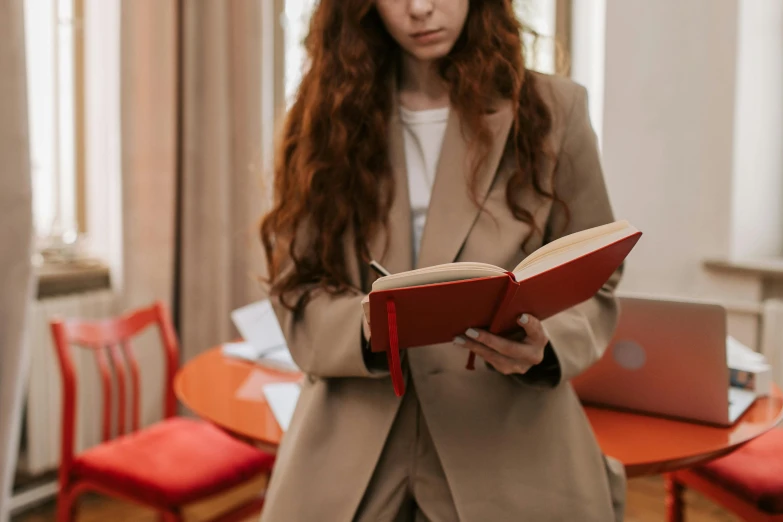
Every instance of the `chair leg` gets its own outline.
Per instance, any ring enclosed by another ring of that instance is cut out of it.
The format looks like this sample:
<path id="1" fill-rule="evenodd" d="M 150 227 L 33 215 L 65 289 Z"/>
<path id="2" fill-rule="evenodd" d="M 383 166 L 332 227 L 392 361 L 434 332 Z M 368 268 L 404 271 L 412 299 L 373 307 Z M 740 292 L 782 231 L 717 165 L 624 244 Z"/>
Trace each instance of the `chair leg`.
<path id="1" fill-rule="evenodd" d="M 56 522 L 73 522 L 77 519 L 78 501 L 78 495 L 71 491 L 63 489 L 58 495 L 57 504 Z"/>
<path id="2" fill-rule="evenodd" d="M 684 485 L 677 481 L 673 475 L 666 474 L 664 478 L 665 483 L 667 515 L 667 522 L 684 522 L 684 500 L 683 496 L 685 489 Z"/>

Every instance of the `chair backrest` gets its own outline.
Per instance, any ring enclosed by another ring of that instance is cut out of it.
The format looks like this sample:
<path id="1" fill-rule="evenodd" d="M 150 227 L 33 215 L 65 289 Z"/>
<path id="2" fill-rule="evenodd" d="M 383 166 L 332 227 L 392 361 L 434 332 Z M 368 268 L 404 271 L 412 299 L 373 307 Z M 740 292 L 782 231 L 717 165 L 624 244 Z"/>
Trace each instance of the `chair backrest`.
<path id="1" fill-rule="evenodd" d="M 164 418 L 173 417 L 176 409 L 176 400 L 173 389 L 173 380 L 178 367 L 179 348 L 176 334 L 166 307 L 159 301 L 149 307 L 135 310 L 117 318 L 93 321 L 73 319 L 65 320 L 56 319 L 50 322 L 61 373 L 63 390 L 62 420 L 61 473 L 67 473 L 73 460 L 76 411 L 76 375 L 70 349 L 72 345 L 91 350 L 95 357 L 101 376 L 103 396 L 102 438 L 104 442 L 112 438 L 112 407 L 115 397 L 112 382 L 112 369 L 116 380 L 118 412 L 117 421 L 118 435 L 140 429 L 140 381 L 139 366 L 132 349 L 131 340 L 152 325 L 157 325 L 165 355 Z M 126 423 L 128 367 L 131 387 L 130 422 Z"/>

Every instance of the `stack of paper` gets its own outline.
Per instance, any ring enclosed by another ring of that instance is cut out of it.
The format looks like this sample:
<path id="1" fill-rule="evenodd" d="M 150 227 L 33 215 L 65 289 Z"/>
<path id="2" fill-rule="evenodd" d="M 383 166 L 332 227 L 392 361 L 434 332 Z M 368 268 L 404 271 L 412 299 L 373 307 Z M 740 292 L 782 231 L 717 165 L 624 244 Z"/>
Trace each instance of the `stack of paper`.
<path id="1" fill-rule="evenodd" d="M 285 371 L 299 371 L 298 367 L 294 361 L 286 345 L 269 349 L 264 349 L 252 344 L 248 342 L 231 342 L 222 344 L 223 354 L 227 356 L 246 360 L 280 370 Z"/>
<path id="2" fill-rule="evenodd" d="M 730 372 L 730 386 L 752 391 L 758 396 L 765 396 L 770 394 L 772 381 L 770 366 L 763 355 L 753 350 L 729 335 L 726 342 L 727 352 L 727 361 Z"/>
<path id="3" fill-rule="evenodd" d="M 233 343 L 224 343 L 223 348 L 223 353 L 228 356 L 249 360 L 262 365 L 266 365 L 283 371 L 300 371 L 292 358 L 276 316 L 269 300 L 263 300 L 232 311 L 231 318 L 245 342 Z"/>

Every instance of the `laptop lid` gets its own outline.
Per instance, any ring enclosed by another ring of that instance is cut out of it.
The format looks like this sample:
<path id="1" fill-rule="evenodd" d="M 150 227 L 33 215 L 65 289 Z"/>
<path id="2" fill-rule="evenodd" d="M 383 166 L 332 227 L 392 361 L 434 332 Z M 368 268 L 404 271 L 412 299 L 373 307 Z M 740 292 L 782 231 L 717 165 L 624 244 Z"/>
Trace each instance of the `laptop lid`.
<path id="1" fill-rule="evenodd" d="M 689 301 L 620 297 L 620 318 L 614 337 L 601 360 L 571 382 L 582 401 L 586 403 L 673 417 L 725 426 L 730 425 L 739 415 L 729 419 L 729 375 L 726 359 L 726 311 L 721 305 Z"/>

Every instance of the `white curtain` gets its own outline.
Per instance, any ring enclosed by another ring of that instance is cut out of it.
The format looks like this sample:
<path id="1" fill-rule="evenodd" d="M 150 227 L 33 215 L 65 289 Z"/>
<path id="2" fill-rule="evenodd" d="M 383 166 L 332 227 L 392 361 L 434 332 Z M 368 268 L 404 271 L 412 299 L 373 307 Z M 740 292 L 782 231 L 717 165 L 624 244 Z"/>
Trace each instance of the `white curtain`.
<path id="1" fill-rule="evenodd" d="M 237 0 L 229 2 L 194 0 L 137 0 L 122 3 L 121 31 L 122 119 L 123 295 L 125 307 L 138 306 L 156 298 L 169 302 L 178 313 L 183 361 L 236 335 L 228 315 L 232 309 L 262 297 L 256 276 L 264 271 L 256 225 L 264 209 L 262 179 L 264 125 L 275 119 L 262 104 L 267 90 L 262 69 L 264 41 L 263 24 L 275 28 L 268 10 L 279 8 L 280 0 Z M 182 148 L 181 178 L 177 180 L 177 147 Z M 177 107 L 181 107 L 181 129 L 177 125 Z M 177 89 L 177 69 L 184 75 Z M 281 99 L 270 104 L 277 110 Z M 178 36 L 183 49 L 177 52 Z M 144 369 L 153 369 L 152 361 Z"/>
<path id="2" fill-rule="evenodd" d="M 114 95 L 119 99 L 119 119 L 121 126 L 121 230 L 122 274 L 114 282 L 122 297 L 122 308 L 126 310 L 151 304 L 153 300 L 161 300 L 172 307 L 175 277 L 177 118 L 177 0 L 124 0 L 120 3 L 119 24 L 119 56 L 112 56 L 120 74 Z M 142 371 L 142 422 L 146 425 L 161 419 L 164 376 L 161 346 L 155 331 L 149 330 L 133 343 Z M 102 6 L 107 0 L 100 0 Z"/>
<path id="3" fill-rule="evenodd" d="M 32 215 L 26 91 L 23 15 L 23 0 L 5 0 L 0 3 L 0 159 L 0 264 L 0 522 L 7 522 L 9 501 L 18 450 L 24 378 L 27 372 L 27 356 L 21 349 L 26 312 L 31 293 L 31 271 Z"/>
<path id="4" fill-rule="evenodd" d="M 238 0 L 231 2 L 209 2 L 186 0 L 183 4 L 183 83 L 182 88 L 183 126 L 180 138 L 183 149 L 183 166 L 180 193 L 182 203 L 180 221 L 179 323 L 184 361 L 235 336 L 230 317 L 230 310 L 262 298 L 261 286 L 257 278 L 263 271 L 260 243 L 256 228 L 264 207 L 262 187 L 263 161 L 262 139 L 263 113 L 262 103 L 264 86 L 262 66 L 263 26 L 263 2 L 256 0 Z"/>

